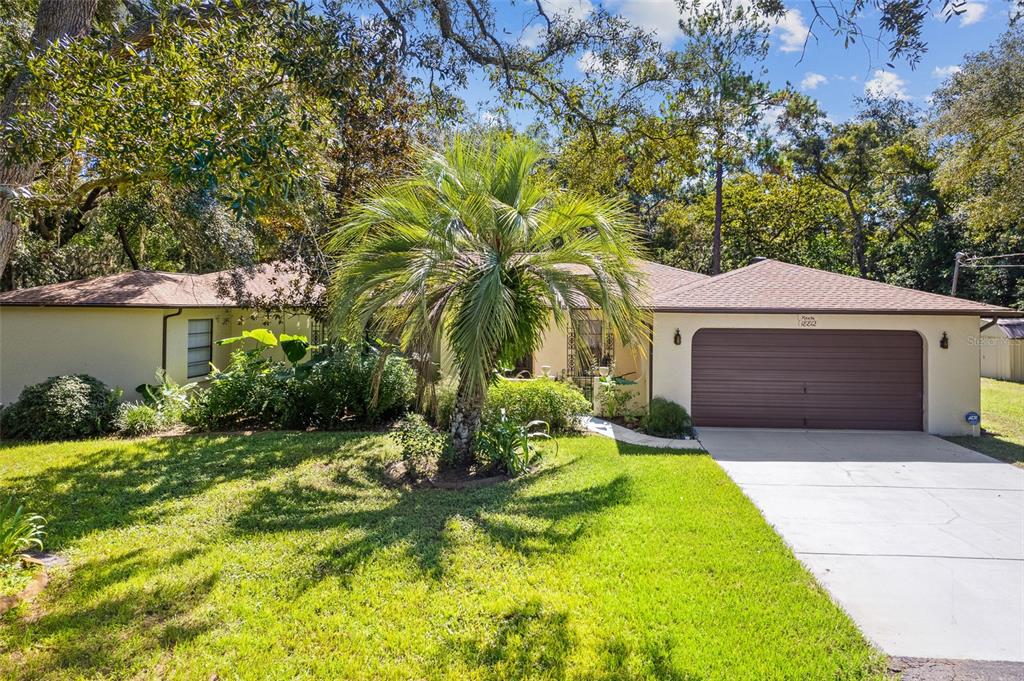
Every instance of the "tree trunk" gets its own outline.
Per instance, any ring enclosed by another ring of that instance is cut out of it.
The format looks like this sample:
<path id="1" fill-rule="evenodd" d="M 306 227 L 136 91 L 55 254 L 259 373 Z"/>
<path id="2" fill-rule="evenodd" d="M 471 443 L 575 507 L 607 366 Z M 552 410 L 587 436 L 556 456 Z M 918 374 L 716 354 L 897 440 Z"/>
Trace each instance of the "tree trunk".
<path id="1" fill-rule="evenodd" d="M 465 380 L 461 380 L 451 420 L 451 435 L 455 462 L 466 466 L 472 462 L 475 444 L 475 438 L 481 422 L 481 416 L 485 392 L 478 388 L 470 388 Z"/>
<path id="2" fill-rule="evenodd" d="M 97 0 L 40 0 L 31 41 L 33 54 L 43 52 L 56 41 L 78 38 L 90 33 L 97 6 Z M 18 226 L 14 219 L 12 198 L 32 182 L 39 167 L 39 160 L 7 162 L 8 151 L 0 147 L 0 276 L 4 272 L 18 237 Z M 20 108 L 24 106 L 23 89 L 28 79 L 28 73 L 24 70 L 11 81 L 0 104 L 0 129 L 7 127 Z"/>
<path id="3" fill-rule="evenodd" d="M 863 217 L 857 209 L 853 200 L 851 192 L 847 191 L 844 195 L 848 208 L 850 212 L 853 225 L 852 245 L 855 261 L 861 277 L 866 277 L 868 272 L 866 257 L 866 245 L 864 237 L 864 230 Z"/>
<path id="4" fill-rule="evenodd" d="M 713 234 L 712 268 L 711 275 L 718 275 L 721 271 L 722 228 L 723 196 L 723 182 L 724 170 L 723 163 L 720 159 L 716 164 L 715 177 L 715 214 Z"/>

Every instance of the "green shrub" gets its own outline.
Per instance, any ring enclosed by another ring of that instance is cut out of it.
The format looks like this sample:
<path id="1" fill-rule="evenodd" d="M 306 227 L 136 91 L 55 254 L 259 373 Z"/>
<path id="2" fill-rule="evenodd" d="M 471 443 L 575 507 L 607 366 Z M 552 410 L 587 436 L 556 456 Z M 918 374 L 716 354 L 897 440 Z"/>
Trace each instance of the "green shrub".
<path id="1" fill-rule="evenodd" d="M 121 434 L 132 437 L 150 434 L 162 429 L 163 421 L 160 414 L 156 408 L 147 404 L 139 403 L 123 403 L 118 408 L 114 421 L 114 428 Z"/>
<path id="2" fill-rule="evenodd" d="M 144 404 L 151 407 L 156 411 L 159 418 L 161 428 L 170 427 L 180 422 L 184 411 L 188 408 L 190 391 L 196 388 L 195 384 L 189 384 L 181 385 L 168 376 L 165 370 L 157 370 L 156 375 L 156 384 L 143 384 L 137 387 L 136 391 L 143 397 Z"/>
<path id="3" fill-rule="evenodd" d="M 381 371 L 379 350 L 366 350 L 354 345 L 339 345 L 322 352 L 308 365 L 309 373 L 301 385 L 302 401 L 310 412 L 309 425 L 322 428 L 337 428 L 352 424 L 379 424 L 406 411 L 415 398 L 416 380 L 415 373 L 406 358 L 392 354 L 387 356 Z M 380 370 L 377 401 L 373 403 L 374 377 Z"/>
<path id="4" fill-rule="evenodd" d="M 6 438 L 38 440 L 68 440 L 104 434 L 111 429 L 121 391 L 112 390 L 99 380 L 84 374 L 52 377 L 41 383 L 25 388 L 17 401 L 0 411 L 0 433 Z"/>
<path id="5" fill-rule="evenodd" d="M 381 357 L 377 351 L 344 345 L 322 350 L 313 360 L 300 364 L 274 362 L 265 357 L 262 350 L 235 350 L 227 369 L 213 373 L 207 387 L 196 394 L 182 419 L 189 425 L 204 429 L 218 429 L 244 427 L 302 429 L 312 427 L 326 429 L 375 425 L 404 412 L 415 397 L 415 375 L 406 358 L 394 355 L 386 357 L 380 374 L 377 401 L 373 403 L 374 377 Z"/>
<path id="6" fill-rule="evenodd" d="M 41 516 L 35 515 L 27 515 L 24 511 L 22 506 L 15 507 L 13 499 L 9 499 L 0 510 L 0 559 L 4 559 L 32 548 L 42 550 L 45 522 Z"/>
<path id="7" fill-rule="evenodd" d="M 497 419 L 484 422 L 477 434 L 476 444 L 477 454 L 482 463 L 515 476 L 522 475 L 541 458 L 541 452 L 533 441 L 537 439 L 551 440 L 549 425 L 543 421 L 533 421 L 524 425 L 513 420 L 502 409 Z"/>
<path id="8" fill-rule="evenodd" d="M 673 437 L 683 434 L 691 425 L 691 420 L 689 414 L 681 405 L 661 397 L 654 397 L 650 403 L 645 425 L 647 433 L 658 436 Z"/>
<path id="9" fill-rule="evenodd" d="M 526 380 L 516 380 L 500 379 L 489 387 L 483 411 L 484 423 L 500 421 L 502 410 L 513 423 L 521 424 L 533 421 L 542 421 L 548 424 L 553 432 L 562 432 L 581 429 L 583 417 L 591 413 L 591 405 L 581 391 L 571 384 L 547 378 L 538 378 Z"/>
<path id="10" fill-rule="evenodd" d="M 432 462 L 444 462 L 450 443 L 450 438 L 447 434 L 435 430 L 421 414 L 409 413 L 398 422 L 392 431 L 392 435 L 400 448 L 402 459 L 417 467 Z"/>

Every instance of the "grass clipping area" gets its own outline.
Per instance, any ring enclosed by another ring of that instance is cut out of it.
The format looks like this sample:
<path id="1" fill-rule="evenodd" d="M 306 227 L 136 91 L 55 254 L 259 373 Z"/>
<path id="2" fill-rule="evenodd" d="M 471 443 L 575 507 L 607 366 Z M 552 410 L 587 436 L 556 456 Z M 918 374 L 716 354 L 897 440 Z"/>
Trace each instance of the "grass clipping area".
<path id="1" fill-rule="evenodd" d="M 0 627 L 0 678 L 377 679 L 853 679 L 882 677 L 883 661 L 796 560 L 751 504 L 706 454 L 662 454 L 594 437 L 563 439 L 559 452 L 527 479 L 466 491 L 396 490 L 380 483 L 383 466 L 396 454 L 384 435 L 279 433 L 228 437 L 191 437 L 126 442 L 109 440 L 0 449 L 0 485 L 49 520 L 49 546 L 70 558 L 36 602 L 8 613 Z"/>

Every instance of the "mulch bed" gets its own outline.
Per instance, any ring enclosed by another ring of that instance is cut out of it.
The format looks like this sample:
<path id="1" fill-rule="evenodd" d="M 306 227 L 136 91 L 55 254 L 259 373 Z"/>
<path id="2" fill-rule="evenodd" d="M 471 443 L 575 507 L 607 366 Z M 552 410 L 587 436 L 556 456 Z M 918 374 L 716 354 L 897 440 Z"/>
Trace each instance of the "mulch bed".
<path id="1" fill-rule="evenodd" d="M 488 471 L 483 471 L 459 469 L 443 469 L 427 475 L 423 475 L 411 469 L 406 461 L 401 460 L 389 464 L 384 471 L 386 481 L 393 486 L 410 487 L 418 489 L 433 489 L 456 490 L 479 488 L 511 480 L 509 475 L 502 473 L 496 475 Z"/>

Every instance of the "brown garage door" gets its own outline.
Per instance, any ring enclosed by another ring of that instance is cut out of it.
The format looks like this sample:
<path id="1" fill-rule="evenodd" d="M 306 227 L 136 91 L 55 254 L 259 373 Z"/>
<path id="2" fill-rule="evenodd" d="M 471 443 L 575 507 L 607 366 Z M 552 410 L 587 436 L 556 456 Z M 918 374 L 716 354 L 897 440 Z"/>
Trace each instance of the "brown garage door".
<path id="1" fill-rule="evenodd" d="M 922 339 L 914 332 L 887 331 L 773 330 L 763 329 L 703 329 L 695 334 L 692 347 L 692 414 L 696 426 L 921 430 L 923 418 L 923 380 Z"/>

